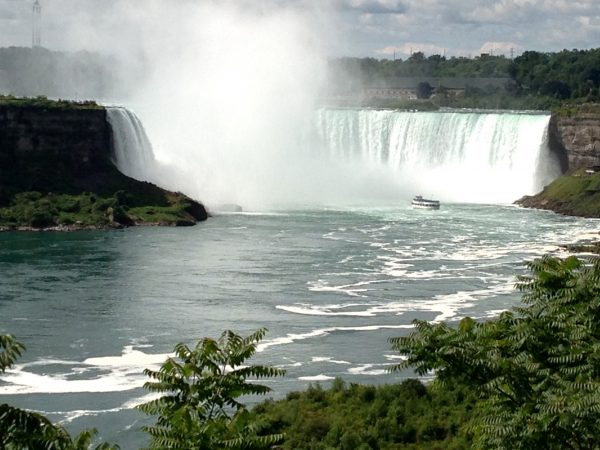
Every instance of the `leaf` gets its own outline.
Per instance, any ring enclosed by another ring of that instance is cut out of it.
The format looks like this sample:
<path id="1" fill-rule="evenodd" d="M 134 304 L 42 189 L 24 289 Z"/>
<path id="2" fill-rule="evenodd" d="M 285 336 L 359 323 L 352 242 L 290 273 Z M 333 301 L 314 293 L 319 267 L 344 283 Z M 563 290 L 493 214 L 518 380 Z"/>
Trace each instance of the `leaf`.
<path id="1" fill-rule="evenodd" d="M 285 370 L 263 365 L 246 365 L 246 361 L 256 352 L 256 346 L 266 333 L 266 329 L 262 328 L 244 338 L 230 330 L 224 331 L 218 339 L 206 338 L 199 340 L 193 349 L 182 343 L 175 345 L 175 358 L 168 358 L 158 371 L 145 370 L 145 374 L 151 378 L 144 386 L 149 391 L 169 394 L 138 406 L 140 411 L 157 417 L 156 425 L 142 428 L 151 436 L 150 449 L 179 448 L 264 448 L 281 440 L 278 436 L 257 436 L 260 429 L 256 424 L 244 422 L 246 409 L 244 404 L 238 401 L 241 396 L 265 394 L 271 390 L 268 386 L 248 381 L 248 378 L 257 379 L 284 375 Z"/>

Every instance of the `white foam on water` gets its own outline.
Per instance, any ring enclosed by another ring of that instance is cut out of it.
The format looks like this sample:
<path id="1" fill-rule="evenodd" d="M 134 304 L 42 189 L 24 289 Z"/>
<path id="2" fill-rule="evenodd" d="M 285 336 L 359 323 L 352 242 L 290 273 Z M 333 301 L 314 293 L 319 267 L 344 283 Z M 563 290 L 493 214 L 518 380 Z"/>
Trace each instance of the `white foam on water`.
<path id="1" fill-rule="evenodd" d="M 429 299 L 407 299 L 399 301 L 359 303 L 314 305 L 304 303 L 291 305 L 277 305 L 276 308 L 295 314 L 317 316 L 339 316 L 372 317 L 383 315 L 401 315 L 414 312 L 438 312 L 434 322 L 457 318 L 464 309 L 473 307 L 481 300 L 501 295 L 509 294 L 514 291 L 514 277 L 498 277 L 488 288 L 469 291 L 459 291 L 452 293 L 436 295 Z M 343 311 L 343 309 L 363 307 L 363 309 L 354 311 Z"/>
<path id="2" fill-rule="evenodd" d="M 508 309 L 492 309 L 494 310 L 490 310 L 486 311 L 483 315 L 476 316 L 472 316 L 473 319 L 492 319 L 497 317 L 504 312 L 509 311 Z"/>
<path id="3" fill-rule="evenodd" d="M 354 297 L 365 298 L 369 296 L 363 294 L 374 290 L 364 286 L 369 286 L 380 283 L 385 283 L 389 280 L 383 280 L 377 279 L 357 282 L 355 283 L 339 285 L 340 286 L 330 285 L 327 281 L 320 279 L 315 282 L 309 282 L 309 291 L 318 292 L 336 292 L 345 294 Z M 326 274 L 324 275 L 345 276 L 355 276 L 360 275 L 355 273 L 339 273 L 337 274 Z"/>
<path id="4" fill-rule="evenodd" d="M 367 311 L 336 312 L 334 312 L 323 310 L 323 307 L 314 306 L 310 305 L 294 306 L 277 305 L 276 308 L 282 310 L 295 314 L 317 316 L 346 316 L 367 317 L 371 317 L 375 315 Z"/>
<path id="5" fill-rule="evenodd" d="M 344 332 L 349 331 L 363 332 L 368 331 L 376 331 L 382 329 L 410 329 L 414 327 L 411 325 L 365 325 L 367 326 L 347 327 L 331 327 L 313 330 L 305 333 L 290 333 L 285 336 L 265 341 L 257 345 L 257 352 L 261 352 L 271 347 L 275 346 L 291 344 L 295 342 L 324 336 L 340 331 Z"/>
<path id="6" fill-rule="evenodd" d="M 67 379 L 70 374 L 39 375 L 32 373 L 19 371 L 19 367 L 15 366 L 15 369 L 7 371 L 2 380 L 9 385 L 0 386 L 0 394 L 4 395 L 50 393 L 70 393 L 93 392 L 111 392 L 131 390 L 144 382 L 141 376 L 139 382 L 135 381 L 131 377 L 125 377 L 115 374 L 107 374 L 97 378 L 86 380 L 77 380 Z"/>
<path id="7" fill-rule="evenodd" d="M 169 354 L 147 354 L 140 351 L 134 350 L 132 346 L 126 346 L 120 356 L 96 357 L 88 358 L 81 362 L 50 359 L 44 359 L 24 364 L 14 366 L 5 373 L 2 378 L 4 384 L 0 388 L 0 395 L 10 395 L 50 393 L 97 393 L 129 391 L 140 387 L 149 379 L 142 373 L 145 368 L 157 369 L 167 358 Z M 27 369 L 42 367 L 56 365 L 63 366 L 64 370 L 54 373 L 44 373 L 40 374 Z"/>
<path id="8" fill-rule="evenodd" d="M 277 367 L 282 368 L 295 367 L 299 367 L 303 366 L 303 363 L 301 362 L 293 362 L 295 363 L 283 364 L 278 364 Z"/>
<path id="9" fill-rule="evenodd" d="M 159 398 L 163 395 L 159 393 L 151 393 L 135 398 L 131 399 L 125 402 L 120 406 L 119 410 L 126 410 L 133 409 L 140 405 L 154 400 Z"/>
<path id="10" fill-rule="evenodd" d="M 384 357 L 388 360 L 392 361 L 393 360 L 404 360 L 408 359 L 405 355 L 387 354 L 385 354 Z"/>
<path id="11" fill-rule="evenodd" d="M 365 375 L 376 376 L 383 375 L 388 373 L 388 368 L 394 365 L 393 363 L 384 363 L 380 364 L 364 364 L 348 369 L 348 373 L 354 375 Z M 376 367 L 382 367 L 380 368 L 374 368 Z"/>
<path id="12" fill-rule="evenodd" d="M 351 364 L 350 362 L 342 360 L 335 360 L 330 357 L 320 357 L 316 356 L 318 357 L 312 357 L 311 362 L 315 363 L 318 362 L 327 362 L 335 364 L 346 365 Z"/>
<path id="13" fill-rule="evenodd" d="M 61 424 L 73 422 L 73 421 L 82 417 L 91 416 L 98 416 L 104 414 L 114 413 L 126 410 L 130 410 L 142 404 L 159 398 L 163 394 L 155 393 L 151 393 L 127 401 L 118 407 L 106 409 L 94 410 L 87 410 L 83 409 L 64 411 L 40 411 L 40 413 L 47 415 L 51 414 L 64 417 L 60 421 Z"/>
<path id="14" fill-rule="evenodd" d="M 112 409 L 94 410 L 74 410 L 63 412 L 53 412 L 50 414 L 56 414 L 60 415 L 64 417 L 59 423 L 69 423 L 73 421 L 82 417 L 90 416 L 94 417 L 99 415 L 104 414 L 119 412 L 123 410 L 123 408 L 110 408 Z"/>
<path id="15" fill-rule="evenodd" d="M 322 374 L 318 374 L 320 375 L 308 376 L 304 376 L 298 377 L 298 380 L 307 381 L 327 381 L 335 379 L 334 377 Z"/>
<path id="16" fill-rule="evenodd" d="M 165 361 L 171 355 L 167 354 L 149 354 L 133 349 L 133 346 L 126 346 L 121 356 L 97 357 L 89 358 L 83 361 L 83 364 L 99 367 L 119 367 L 123 368 L 134 367 L 144 367 L 158 365 Z"/>

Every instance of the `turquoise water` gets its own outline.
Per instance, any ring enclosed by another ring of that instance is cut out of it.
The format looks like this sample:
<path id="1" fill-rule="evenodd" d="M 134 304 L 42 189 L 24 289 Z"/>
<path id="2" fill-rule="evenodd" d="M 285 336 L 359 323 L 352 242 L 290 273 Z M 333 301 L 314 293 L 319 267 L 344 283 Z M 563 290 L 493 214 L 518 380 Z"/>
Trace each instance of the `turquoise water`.
<path id="1" fill-rule="evenodd" d="M 413 318 L 454 321 L 467 315 L 481 319 L 493 316 L 517 303 L 518 297 L 512 289 L 515 275 L 523 272 L 523 262 L 548 252 L 559 252 L 558 245 L 592 237 L 599 222 L 506 206 L 445 204 L 440 211 L 413 210 L 404 206 L 221 215 L 193 228 L 140 228 L 103 232 L 45 233 L 1 233 L 0 243 L 0 331 L 13 333 L 27 345 L 27 352 L 16 367 L 1 378 L 0 401 L 42 411 L 75 431 L 89 426 L 98 428 L 102 437 L 127 449 L 141 446 L 146 438 L 136 430 L 148 420 L 131 408 L 145 399 L 143 368 L 158 366 L 178 342 L 192 342 L 204 336 L 215 336 L 228 327 L 244 334 L 266 325 L 269 331 L 254 361 L 286 367 L 286 377 L 270 381 L 274 398 L 318 380 L 324 384 L 338 375 L 350 382 L 388 383 L 411 375 L 386 373 L 399 357 L 390 350 L 386 339 L 409 332 Z"/>

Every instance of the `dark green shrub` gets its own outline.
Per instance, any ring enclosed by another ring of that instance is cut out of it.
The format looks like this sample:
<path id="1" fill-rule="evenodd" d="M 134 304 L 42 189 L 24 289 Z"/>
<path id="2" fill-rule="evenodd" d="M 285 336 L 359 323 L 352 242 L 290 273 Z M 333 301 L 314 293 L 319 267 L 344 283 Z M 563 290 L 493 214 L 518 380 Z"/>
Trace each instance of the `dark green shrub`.
<path id="1" fill-rule="evenodd" d="M 44 228 L 49 227 L 55 225 L 55 219 L 53 215 L 46 209 L 36 209 L 31 216 L 29 223 L 30 226 L 36 228 Z"/>

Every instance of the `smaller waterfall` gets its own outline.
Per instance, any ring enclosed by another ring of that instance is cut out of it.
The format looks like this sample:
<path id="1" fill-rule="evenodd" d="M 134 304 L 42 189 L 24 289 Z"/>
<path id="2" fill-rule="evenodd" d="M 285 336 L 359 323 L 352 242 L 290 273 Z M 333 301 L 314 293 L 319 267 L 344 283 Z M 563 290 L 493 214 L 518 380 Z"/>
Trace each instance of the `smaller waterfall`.
<path id="1" fill-rule="evenodd" d="M 123 107 L 107 107 L 107 117 L 112 129 L 113 137 L 113 162 L 122 173 L 135 179 L 143 181 L 151 181 L 155 172 L 156 162 L 151 144 L 140 120 L 134 113 Z"/>

